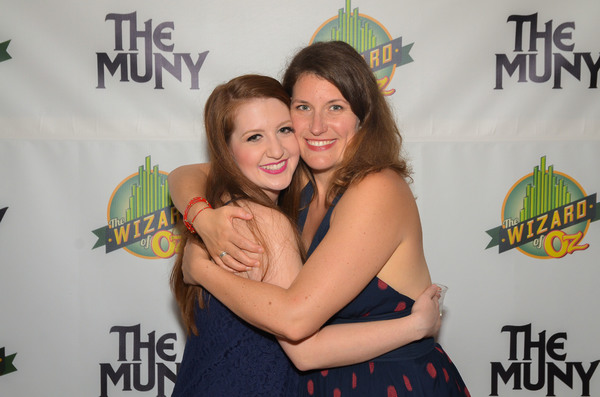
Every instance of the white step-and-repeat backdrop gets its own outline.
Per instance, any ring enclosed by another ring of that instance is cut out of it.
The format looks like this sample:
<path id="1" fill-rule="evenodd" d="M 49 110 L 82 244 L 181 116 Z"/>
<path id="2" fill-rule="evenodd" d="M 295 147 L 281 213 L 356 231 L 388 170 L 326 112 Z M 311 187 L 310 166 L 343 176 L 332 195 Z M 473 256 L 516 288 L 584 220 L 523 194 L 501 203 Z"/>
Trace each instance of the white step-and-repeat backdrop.
<path id="1" fill-rule="evenodd" d="M 181 164 L 206 160 L 202 107 L 213 86 L 242 73 L 259 73 L 280 77 L 292 53 L 313 41 L 337 39 L 349 42 L 369 61 L 395 111 L 415 173 L 413 187 L 422 216 L 426 252 L 433 279 L 449 286 L 440 339 L 462 373 L 473 396 L 600 396 L 598 281 L 600 277 L 600 228 L 597 193 L 600 189 L 600 3 L 595 0 L 551 1 L 412 1 L 381 0 L 229 1 L 20 1 L 0 0 L 0 397 L 59 396 L 165 396 L 171 393 L 185 338 L 167 282 L 178 240 L 171 232 L 176 214 L 170 206 L 166 174 Z"/>

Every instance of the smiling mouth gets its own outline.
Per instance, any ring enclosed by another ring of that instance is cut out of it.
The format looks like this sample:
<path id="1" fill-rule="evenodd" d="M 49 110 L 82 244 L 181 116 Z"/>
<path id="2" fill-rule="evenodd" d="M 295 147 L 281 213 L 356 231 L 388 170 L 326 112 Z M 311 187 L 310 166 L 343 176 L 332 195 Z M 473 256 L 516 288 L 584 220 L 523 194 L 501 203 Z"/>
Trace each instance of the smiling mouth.
<path id="1" fill-rule="evenodd" d="M 286 168 L 287 164 L 287 160 L 284 160 L 277 163 L 265 165 L 259 167 L 268 173 L 274 174 L 277 174 L 284 171 Z"/>
<path id="2" fill-rule="evenodd" d="M 333 144 L 336 141 L 334 140 L 309 140 L 307 139 L 306 141 L 308 145 L 317 147 L 321 147 Z"/>
<path id="3" fill-rule="evenodd" d="M 329 150 L 336 143 L 336 139 L 328 140 L 318 140 L 306 139 L 307 147 L 307 149 L 312 151 L 315 152 L 321 152 Z"/>

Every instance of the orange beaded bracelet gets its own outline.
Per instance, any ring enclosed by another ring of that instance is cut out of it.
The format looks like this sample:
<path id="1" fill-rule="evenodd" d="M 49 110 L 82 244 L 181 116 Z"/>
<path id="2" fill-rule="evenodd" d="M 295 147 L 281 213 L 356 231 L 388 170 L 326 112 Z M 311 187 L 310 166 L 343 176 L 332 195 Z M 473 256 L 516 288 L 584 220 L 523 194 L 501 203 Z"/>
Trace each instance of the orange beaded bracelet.
<path id="1" fill-rule="evenodd" d="M 198 215 L 204 210 L 208 208 L 213 208 L 210 204 L 205 198 L 201 197 L 193 197 L 189 202 L 185 210 L 183 220 L 185 225 L 189 231 L 193 234 L 197 233 L 196 232 L 192 224 Z M 207 204 L 206 206 L 199 210 L 193 218 L 191 224 L 188 220 L 188 214 L 191 207 L 199 202 L 203 202 Z"/>

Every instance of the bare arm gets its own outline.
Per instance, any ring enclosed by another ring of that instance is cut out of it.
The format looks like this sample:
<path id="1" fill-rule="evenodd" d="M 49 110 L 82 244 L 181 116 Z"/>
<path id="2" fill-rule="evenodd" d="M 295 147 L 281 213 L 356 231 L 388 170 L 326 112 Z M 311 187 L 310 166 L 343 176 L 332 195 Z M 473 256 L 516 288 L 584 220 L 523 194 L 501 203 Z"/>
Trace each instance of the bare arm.
<path id="1" fill-rule="evenodd" d="M 438 302 L 438 289 L 437 285 L 432 285 L 418 298 L 413 307 L 412 314 L 402 318 L 358 323 L 340 324 L 326 326 L 310 337 L 296 343 L 282 339 L 278 339 L 283 349 L 298 369 L 303 370 L 322 369 L 354 364 L 369 360 L 412 342 L 430 336 L 434 336 L 439 330 L 441 323 Z"/>
<path id="2" fill-rule="evenodd" d="M 189 209 L 188 222 L 194 220 L 193 226 L 205 243 L 210 254 L 214 261 L 221 266 L 236 271 L 246 271 L 247 267 L 259 265 L 258 261 L 250 257 L 245 251 L 257 253 L 262 252 L 262 247 L 237 233 L 233 227 L 233 218 L 251 219 L 252 215 L 240 207 L 226 206 L 216 210 L 208 209 L 202 210 L 204 203 L 197 203 Z M 206 186 L 208 175 L 210 171 L 210 163 L 185 165 L 177 168 L 168 175 L 168 181 L 171 198 L 176 207 L 183 215 L 190 200 L 195 197 L 206 197 Z M 218 256 L 224 251 L 230 254 L 223 257 Z"/>
<path id="3" fill-rule="evenodd" d="M 204 163 L 202 164 L 194 164 L 181 166 L 170 172 L 167 178 L 172 201 L 176 208 L 183 214 L 189 201 L 194 197 L 200 196 L 205 197 L 207 180 L 210 169 L 210 164 Z"/>
<path id="4" fill-rule="evenodd" d="M 254 325 L 287 340 L 298 341 L 313 335 L 332 316 L 354 298 L 380 271 L 399 245 L 413 233 L 418 216 L 412 193 L 404 181 L 392 171 L 383 172 L 370 175 L 347 191 L 337 205 L 335 216 L 331 221 L 329 232 L 304 266 L 290 287 L 286 289 L 275 285 L 263 284 L 237 277 L 209 263 L 194 259 L 194 255 L 187 255 L 184 264 L 184 275 L 187 282 L 200 283 L 239 316 Z"/>
<path id="5" fill-rule="evenodd" d="M 332 325 L 323 328 L 310 337 L 298 342 L 291 342 L 281 338 L 277 338 L 290 359 L 300 370 L 320 369 L 352 364 L 368 360 L 411 342 L 432 335 L 438 331 L 440 323 L 439 309 L 437 299 L 437 286 L 431 286 L 417 300 L 410 316 L 398 319 L 360 323 Z M 299 272 L 302 266 L 291 224 L 284 216 L 276 211 L 251 204 L 251 208 L 258 226 L 267 240 L 269 257 L 260 259 L 266 264 L 266 274 L 260 274 L 257 267 L 247 274 L 251 279 L 258 280 L 283 288 L 289 287 Z M 203 258 L 209 264 L 208 256 L 196 249 L 197 247 L 186 247 L 190 254 Z M 241 234 L 247 237 L 250 235 L 245 222 L 237 222 L 236 225 Z"/>

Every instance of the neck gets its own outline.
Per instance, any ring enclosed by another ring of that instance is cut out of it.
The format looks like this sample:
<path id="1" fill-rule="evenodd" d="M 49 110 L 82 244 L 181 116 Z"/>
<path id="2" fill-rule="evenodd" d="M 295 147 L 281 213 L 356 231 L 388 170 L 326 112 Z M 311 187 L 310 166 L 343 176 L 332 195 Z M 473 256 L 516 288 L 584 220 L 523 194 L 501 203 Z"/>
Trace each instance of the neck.
<path id="1" fill-rule="evenodd" d="M 272 200 L 274 204 L 277 204 L 279 195 L 280 192 L 278 191 L 276 192 L 268 190 L 263 190 L 264 193 Z"/>
<path id="2" fill-rule="evenodd" d="M 313 172 L 313 176 L 316 184 L 315 188 L 317 193 L 316 199 L 321 202 L 324 202 L 328 191 L 332 181 L 334 172 L 330 170 L 326 171 L 320 172 Z"/>

